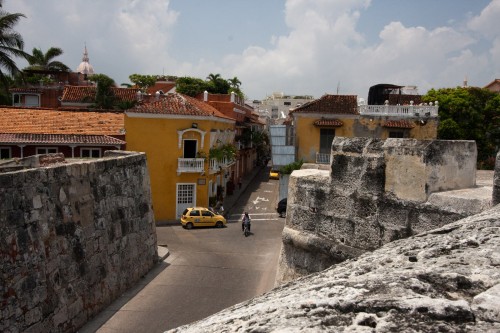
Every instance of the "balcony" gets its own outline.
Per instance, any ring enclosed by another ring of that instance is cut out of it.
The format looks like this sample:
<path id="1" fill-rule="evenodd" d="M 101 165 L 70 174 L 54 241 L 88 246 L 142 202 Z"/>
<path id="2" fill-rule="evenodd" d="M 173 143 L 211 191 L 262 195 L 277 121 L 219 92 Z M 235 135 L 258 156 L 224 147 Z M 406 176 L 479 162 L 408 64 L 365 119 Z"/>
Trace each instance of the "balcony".
<path id="1" fill-rule="evenodd" d="M 204 167 L 205 159 L 203 158 L 178 158 L 178 163 L 177 174 L 179 175 L 182 173 L 200 173 L 204 172 Z"/>
<path id="2" fill-rule="evenodd" d="M 375 116 L 387 116 L 410 117 L 438 117 L 438 108 L 439 106 L 437 102 L 433 105 L 432 101 L 431 103 L 424 105 L 412 105 L 414 104 L 406 105 L 359 105 L 358 108 L 360 115 Z"/>
<path id="3" fill-rule="evenodd" d="M 214 158 L 212 158 L 211 160 L 210 158 L 209 170 L 211 174 L 216 173 L 220 171 L 221 169 L 226 168 L 235 163 L 235 160 L 226 158 L 221 159 L 223 160 L 218 160 Z"/>
<path id="4" fill-rule="evenodd" d="M 330 158 L 331 154 L 323 153 L 316 153 L 316 164 L 330 164 Z"/>

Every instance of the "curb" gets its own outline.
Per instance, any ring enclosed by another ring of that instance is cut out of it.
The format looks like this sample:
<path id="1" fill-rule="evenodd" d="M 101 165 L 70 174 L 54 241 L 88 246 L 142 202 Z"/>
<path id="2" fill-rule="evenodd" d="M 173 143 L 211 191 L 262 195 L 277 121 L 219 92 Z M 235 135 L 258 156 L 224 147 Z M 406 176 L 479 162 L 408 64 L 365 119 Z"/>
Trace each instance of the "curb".
<path id="1" fill-rule="evenodd" d="M 170 254 L 169 249 L 167 247 L 161 246 L 157 246 L 158 253 L 158 257 L 160 259 L 157 261 L 162 261 L 166 259 Z"/>

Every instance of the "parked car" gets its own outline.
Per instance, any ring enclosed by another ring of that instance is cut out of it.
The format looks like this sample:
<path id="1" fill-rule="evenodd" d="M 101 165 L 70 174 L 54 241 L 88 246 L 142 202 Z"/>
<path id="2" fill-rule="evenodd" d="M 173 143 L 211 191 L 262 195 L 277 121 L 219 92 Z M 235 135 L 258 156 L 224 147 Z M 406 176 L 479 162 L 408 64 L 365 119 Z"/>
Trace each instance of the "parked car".
<path id="1" fill-rule="evenodd" d="M 280 217 L 284 217 L 282 216 L 286 215 L 287 202 L 287 198 L 285 198 L 279 201 L 276 209 Z"/>
<path id="2" fill-rule="evenodd" d="M 275 179 L 279 180 L 279 171 L 272 169 L 271 170 L 269 175 L 269 179 Z"/>
<path id="3" fill-rule="evenodd" d="M 184 228 L 190 229 L 194 227 L 213 226 L 220 228 L 224 227 L 227 222 L 225 218 L 221 215 L 217 214 L 213 212 L 207 208 L 203 207 L 192 207 L 184 210 L 181 219 L 181 223 Z"/>

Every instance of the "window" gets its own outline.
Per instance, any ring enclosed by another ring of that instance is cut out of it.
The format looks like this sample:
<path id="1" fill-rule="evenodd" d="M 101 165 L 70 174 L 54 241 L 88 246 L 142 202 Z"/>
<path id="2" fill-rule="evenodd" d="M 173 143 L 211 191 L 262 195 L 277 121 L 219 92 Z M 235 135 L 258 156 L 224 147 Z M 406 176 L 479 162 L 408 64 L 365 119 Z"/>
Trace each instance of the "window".
<path id="1" fill-rule="evenodd" d="M 201 216 L 201 215 L 199 210 L 193 210 L 190 212 L 190 216 Z"/>
<path id="2" fill-rule="evenodd" d="M 184 158 L 194 158 L 196 157 L 197 147 L 197 140 L 184 140 L 184 155 L 183 153 Z"/>
<path id="3" fill-rule="evenodd" d="M 287 101 L 283 103 L 285 104 L 283 105 L 287 106 L 291 106 L 291 102 Z"/>
<path id="4" fill-rule="evenodd" d="M 99 158 L 101 154 L 101 149 L 97 148 L 82 148 L 81 151 L 81 157 L 86 158 Z"/>
<path id="5" fill-rule="evenodd" d="M 207 210 L 203 210 L 202 212 L 202 216 L 208 217 L 212 217 L 213 216 L 213 212 L 212 214 L 211 212 Z"/>
<path id="6" fill-rule="evenodd" d="M 36 150 L 36 154 L 53 154 L 58 152 L 58 149 L 53 147 L 37 147 Z"/>
<path id="7" fill-rule="evenodd" d="M 329 154 L 330 154 L 331 150 L 332 143 L 335 136 L 335 129 L 327 128 L 321 128 L 320 131 L 320 153 Z"/>
<path id="8" fill-rule="evenodd" d="M 7 147 L 0 147 L 0 159 L 7 159 L 11 158 L 11 148 Z"/>
<path id="9" fill-rule="evenodd" d="M 389 138 L 404 138 L 404 132 L 402 131 L 389 131 Z"/>

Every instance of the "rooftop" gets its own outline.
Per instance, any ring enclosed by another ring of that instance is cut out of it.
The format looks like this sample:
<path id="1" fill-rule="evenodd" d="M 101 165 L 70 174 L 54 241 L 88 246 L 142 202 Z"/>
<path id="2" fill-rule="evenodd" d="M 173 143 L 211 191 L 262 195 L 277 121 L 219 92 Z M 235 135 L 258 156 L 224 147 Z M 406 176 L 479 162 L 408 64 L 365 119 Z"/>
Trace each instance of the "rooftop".
<path id="1" fill-rule="evenodd" d="M 124 113 L 102 112 L 62 111 L 52 110 L 48 109 L 26 108 L 0 107 L 0 133 L 7 134 L 70 134 L 93 135 L 123 135 L 124 121 Z"/>

